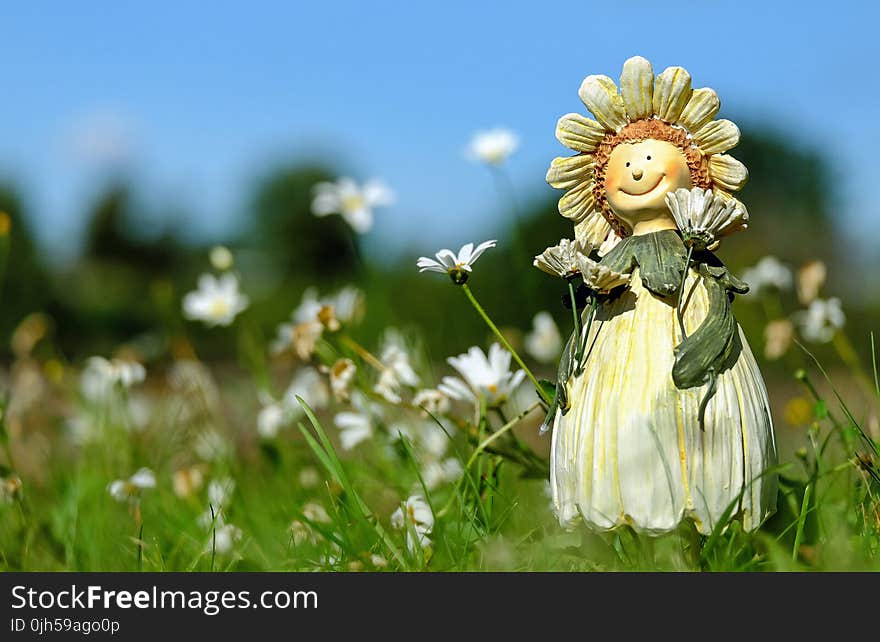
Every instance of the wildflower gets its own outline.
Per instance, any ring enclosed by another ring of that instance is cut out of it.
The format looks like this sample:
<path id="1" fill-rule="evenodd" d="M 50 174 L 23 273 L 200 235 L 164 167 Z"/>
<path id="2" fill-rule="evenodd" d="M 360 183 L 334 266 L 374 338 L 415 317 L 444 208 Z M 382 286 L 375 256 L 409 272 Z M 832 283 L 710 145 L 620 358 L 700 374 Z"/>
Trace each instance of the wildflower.
<path id="1" fill-rule="evenodd" d="M 141 468 L 129 478 L 126 480 L 119 479 L 112 482 L 108 487 L 109 494 L 117 501 L 122 502 L 136 503 L 140 498 L 142 490 L 156 488 L 156 481 L 155 474 L 148 468 Z"/>
<path id="2" fill-rule="evenodd" d="M 743 272 L 742 277 L 750 286 L 750 294 L 758 295 L 771 289 L 775 289 L 780 291 L 790 289 L 792 285 L 792 274 L 790 269 L 773 256 L 765 256 L 757 264 Z"/>
<path id="3" fill-rule="evenodd" d="M 794 328 L 790 320 L 786 319 L 778 319 L 768 323 L 764 330 L 765 345 L 764 356 L 769 360 L 774 360 L 779 358 L 785 354 L 790 346 L 793 338 Z"/>
<path id="4" fill-rule="evenodd" d="M 421 471 L 422 478 L 428 490 L 432 490 L 446 483 L 451 483 L 457 481 L 463 472 L 463 468 L 460 461 L 457 458 L 451 457 L 441 461 L 430 461 L 425 464 Z"/>
<path id="5" fill-rule="evenodd" d="M 467 243 L 459 250 L 458 255 L 449 249 L 442 249 L 435 254 L 437 260 L 422 256 L 418 259 L 417 266 L 420 272 L 429 271 L 449 274 L 453 281 L 458 285 L 464 284 L 468 278 L 474 263 L 486 250 L 496 246 L 496 240 L 488 240 L 475 247 L 473 243 Z"/>
<path id="6" fill-rule="evenodd" d="M 146 374 L 145 368 L 137 362 L 123 359 L 116 359 L 108 360 L 102 357 L 96 356 L 88 359 L 86 367 L 81 375 L 80 384 L 83 396 L 89 400 L 96 401 L 106 398 L 116 387 L 129 388 L 136 383 L 144 381 Z"/>
<path id="7" fill-rule="evenodd" d="M 557 359 L 562 349 L 562 339 L 558 328 L 551 314 L 543 310 L 533 317 L 533 330 L 525 336 L 525 348 L 528 353 L 537 360 L 543 363 L 550 363 Z"/>
<path id="8" fill-rule="evenodd" d="M 370 438 L 373 433 L 373 416 L 380 414 L 380 408 L 375 404 L 368 401 L 361 393 L 353 395 L 352 402 L 354 410 L 337 413 L 334 418 L 335 425 L 339 428 L 341 445 L 344 450 L 350 450 L 362 442 Z"/>
<path id="9" fill-rule="evenodd" d="M 394 200 L 394 194 L 383 182 L 373 179 L 360 186 L 352 179 L 343 177 L 334 182 L 322 182 L 315 185 L 312 211 L 315 216 L 323 217 L 332 214 L 340 214 L 356 233 L 363 234 L 370 230 L 373 224 L 373 210 L 378 207 L 391 205 Z"/>
<path id="10" fill-rule="evenodd" d="M 313 409 L 322 409 L 328 405 L 330 398 L 330 393 L 324 379 L 316 369 L 310 367 L 306 367 L 299 370 L 284 394 L 284 405 L 292 410 L 293 414 L 301 413 L 301 406 L 295 397 L 300 397 Z"/>
<path id="11" fill-rule="evenodd" d="M 243 534 L 240 528 L 231 524 L 215 525 L 211 538 L 208 543 L 207 547 L 207 551 L 213 551 L 224 556 L 232 551 L 236 543 L 240 541 Z"/>
<path id="12" fill-rule="evenodd" d="M 748 214 L 744 205 L 735 199 L 721 197 L 711 189 L 703 189 L 696 187 L 691 189 L 681 188 L 667 194 L 665 200 L 682 235 L 685 245 L 701 251 L 717 243 L 722 237 L 747 228 Z"/>
<path id="13" fill-rule="evenodd" d="M 13 474 L 8 475 L 0 478 L 0 503 L 5 503 L 10 504 L 21 497 L 23 485 L 20 476 Z"/>
<path id="14" fill-rule="evenodd" d="M 183 307 L 184 315 L 187 319 L 203 321 L 208 327 L 221 326 L 229 326 L 237 315 L 247 308 L 249 301 L 247 297 L 239 291 L 239 282 L 235 275 L 228 273 L 218 278 L 210 274 L 204 274 L 199 277 L 198 284 L 198 289 L 187 294 L 183 300 Z"/>
<path id="15" fill-rule="evenodd" d="M 413 398 L 413 405 L 420 408 L 424 413 L 436 416 L 444 414 L 449 411 L 449 398 L 440 390 L 428 388 L 417 391 Z"/>
<path id="16" fill-rule="evenodd" d="M 216 511 L 229 504 L 236 485 L 232 478 L 227 477 L 218 479 L 211 481 L 208 487 L 207 494 L 210 504 L 214 507 Z"/>
<path id="17" fill-rule="evenodd" d="M 533 265 L 544 272 L 554 276 L 558 276 L 565 279 L 570 279 L 577 276 L 580 272 L 578 261 L 578 255 L 584 253 L 589 254 L 593 247 L 583 248 L 579 242 L 564 238 L 555 246 L 549 247 L 534 258 Z"/>
<path id="18" fill-rule="evenodd" d="M 441 459 L 446 453 L 450 444 L 450 439 L 445 431 L 432 421 L 428 421 L 422 423 L 418 431 L 416 439 L 420 448 L 426 452 L 433 459 Z"/>
<path id="19" fill-rule="evenodd" d="M 407 536 L 407 545 L 410 551 L 415 551 L 417 541 L 419 548 L 424 549 L 431 544 L 428 535 L 432 532 L 434 524 L 434 517 L 429 505 L 425 501 L 421 495 L 412 495 L 391 515 L 391 523 L 394 528 L 400 530 L 406 530 Z"/>
<path id="20" fill-rule="evenodd" d="M 806 340 L 814 342 L 829 342 L 838 330 L 844 327 L 846 319 L 845 315 L 841 308 L 841 304 L 839 298 L 832 298 L 827 300 L 817 299 L 811 302 L 807 310 L 795 314 L 794 318 L 798 322 L 801 334 Z"/>
<path id="21" fill-rule="evenodd" d="M 403 345 L 402 339 L 394 332 L 390 332 L 386 337 L 384 346 L 380 358 L 383 368 L 374 390 L 384 398 L 391 403 L 396 404 L 401 402 L 400 390 L 402 385 L 415 386 L 419 384 L 420 380 L 410 364 L 410 357 Z"/>
<path id="22" fill-rule="evenodd" d="M 497 128 L 487 131 L 477 132 L 472 138 L 468 147 L 468 155 L 471 159 L 483 162 L 493 166 L 500 166 L 511 155 L 515 152 L 519 145 L 518 137 L 512 131 L 502 128 Z"/>
<path id="23" fill-rule="evenodd" d="M 204 482 L 202 471 L 197 465 L 192 467 L 181 469 L 174 472 L 172 479 L 174 492 L 178 496 L 182 498 L 186 498 L 191 496 L 200 490 Z"/>
<path id="24" fill-rule="evenodd" d="M 524 370 L 510 371 L 511 354 L 496 343 L 490 346 L 488 357 L 476 346 L 470 348 L 468 352 L 448 359 L 448 362 L 462 377 L 444 377 L 439 387 L 440 391 L 453 399 L 478 401 L 480 397 L 485 397 L 489 405 L 497 405 L 506 400 L 509 394 L 519 386 L 525 376 Z"/>
<path id="25" fill-rule="evenodd" d="M 217 270 L 222 272 L 230 269 L 234 263 L 234 258 L 231 251 L 226 246 L 218 245 L 213 247 L 210 251 L 209 257 L 211 265 Z"/>
<path id="26" fill-rule="evenodd" d="M 326 524 L 332 521 L 326 510 L 322 505 L 315 502 L 310 502 L 303 506 L 302 513 L 306 518 L 313 522 Z"/>
<path id="27" fill-rule="evenodd" d="M 316 543 L 317 539 L 310 523 L 324 524 L 328 524 L 332 522 L 331 518 L 323 506 L 315 502 L 310 502 L 302 507 L 302 514 L 310 524 L 299 520 L 291 521 L 290 530 L 295 544 L 299 545 L 307 541 Z"/>
<path id="28" fill-rule="evenodd" d="M 257 431 L 259 435 L 265 439 L 272 439 L 277 436 L 281 428 L 288 423 L 288 419 L 286 410 L 280 402 L 270 402 L 263 406 L 257 417 Z"/>
<path id="29" fill-rule="evenodd" d="M 348 400 L 350 396 L 350 390 L 355 378 L 357 370 L 356 366 L 352 360 L 347 358 L 343 358 L 337 360 L 330 368 L 322 367 L 322 371 L 329 375 L 330 387 L 332 393 L 335 400 L 339 402 L 343 402 Z"/>
<path id="30" fill-rule="evenodd" d="M 823 261 L 814 260 L 807 263 L 800 268 L 797 272 L 797 291 L 799 302 L 803 305 L 808 305 L 817 298 L 820 290 L 825 283 L 827 276 L 827 268 Z"/>
<path id="31" fill-rule="evenodd" d="M 325 330 L 333 332 L 338 331 L 343 324 L 354 323 L 362 319 L 364 308 L 363 295 L 357 288 L 346 286 L 333 295 L 320 299 L 315 288 L 306 289 L 300 304 L 291 315 L 292 323 L 282 323 L 277 330 L 277 335 L 271 347 L 273 353 L 277 354 L 292 347 L 297 357 L 304 361 L 309 360 L 314 352 L 315 346 Z"/>

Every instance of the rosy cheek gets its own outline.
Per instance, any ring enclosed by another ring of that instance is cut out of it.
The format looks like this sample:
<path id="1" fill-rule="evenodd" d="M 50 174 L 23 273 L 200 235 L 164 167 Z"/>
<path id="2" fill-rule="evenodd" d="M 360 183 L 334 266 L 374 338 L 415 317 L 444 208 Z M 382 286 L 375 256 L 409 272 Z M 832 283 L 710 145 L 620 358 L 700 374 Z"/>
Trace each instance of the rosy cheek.
<path id="1" fill-rule="evenodd" d="M 681 170 L 680 165 L 673 160 L 666 163 L 664 170 L 665 175 L 673 182 L 677 181 L 679 179 Z"/>
<path id="2" fill-rule="evenodd" d="M 605 186 L 606 190 L 613 190 L 619 183 L 619 171 L 611 168 L 606 169 L 605 182 Z"/>

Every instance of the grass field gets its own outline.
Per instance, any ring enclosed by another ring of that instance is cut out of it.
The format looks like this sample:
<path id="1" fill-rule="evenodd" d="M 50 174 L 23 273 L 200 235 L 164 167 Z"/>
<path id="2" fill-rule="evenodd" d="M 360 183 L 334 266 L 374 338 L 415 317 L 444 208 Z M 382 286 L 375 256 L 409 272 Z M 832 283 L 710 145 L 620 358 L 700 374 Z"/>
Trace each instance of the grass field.
<path id="1" fill-rule="evenodd" d="M 239 363 L 206 365 L 178 345 L 178 358 L 142 368 L 131 351 L 75 365 L 31 357 L 32 348 L 42 340 L 36 320 L 17 331 L 18 357 L 9 369 L 3 413 L 0 512 L 0 569 L 33 571 L 424 570 L 707 570 L 711 571 L 802 570 L 880 570 L 880 480 L 874 431 L 849 409 L 820 365 L 795 374 L 804 396 L 787 414 L 801 412 L 802 431 L 785 431 L 779 471 L 781 481 L 777 513 L 756 533 L 744 533 L 735 519 L 719 524 L 709 537 L 699 536 L 689 524 L 660 539 L 641 536 L 628 529 L 604 534 L 562 530 L 554 521 L 548 496 L 546 438 L 537 434 L 544 412 L 528 379 L 514 376 L 509 354 L 499 346 L 490 350 L 490 362 L 458 361 L 458 385 L 434 373 L 449 370 L 425 358 L 417 334 L 387 333 L 372 349 L 352 338 L 364 304 L 354 290 L 304 304 L 273 346 L 258 345 L 245 328 L 220 328 L 238 348 Z M 862 386 L 877 396 L 875 375 L 843 371 L 847 387 Z"/>

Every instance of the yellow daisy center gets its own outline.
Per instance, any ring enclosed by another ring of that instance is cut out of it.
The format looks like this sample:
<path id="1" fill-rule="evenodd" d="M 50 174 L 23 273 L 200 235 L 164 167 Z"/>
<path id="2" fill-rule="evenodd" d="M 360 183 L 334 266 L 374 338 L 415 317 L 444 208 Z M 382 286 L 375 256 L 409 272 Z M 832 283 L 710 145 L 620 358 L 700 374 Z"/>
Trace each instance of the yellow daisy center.
<path id="1" fill-rule="evenodd" d="M 230 307 L 228 301 L 222 298 L 216 298 L 212 300 L 209 310 L 209 313 L 212 318 L 218 318 L 226 316 L 228 314 Z"/>
<path id="2" fill-rule="evenodd" d="M 342 207 L 344 211 L 349 212 L 357 211 L 363 208 L 365 202 L 362 196 L 358 194 L 354 194 L 343 197 L 342 202 Z"/>

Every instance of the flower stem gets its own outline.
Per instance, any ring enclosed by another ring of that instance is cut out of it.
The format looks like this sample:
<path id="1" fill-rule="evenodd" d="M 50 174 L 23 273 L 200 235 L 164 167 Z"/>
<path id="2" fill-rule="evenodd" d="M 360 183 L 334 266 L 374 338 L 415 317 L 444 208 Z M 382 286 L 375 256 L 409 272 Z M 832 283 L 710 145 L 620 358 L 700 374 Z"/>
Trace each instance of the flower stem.
<path id="1" fill-rule="evenodd" d="M 578 345 L 575 357 L 575 362 L 577 365 L 575 372 L 576 376 L 582 375 L 584 365 L 582 362 L 589 339 L 591 329 L 596 313 L 598 302 L 597 296 L 593 295 L 590 300 L 590 308 L 587 323 L 584 334 L 583 341 L 578 340 Z"/>
<path id="2" fill-rule="evenodd" d="M 369 351 L 349 336 L 344 334 L 340 336 L 340 342 L 351 349 L 374 368 L 380 372 L 382 372 L 387 369 L 383 363 Z"/>
<path id="3" fill-rule="evenodd" d="M 573 321 L 573 325 L 575 336 L 579 338 L 580 336 L 580 330 L 579 317 L 577 309 L 575 294 L 573 283 L 570 279 L 568 282 L 568 286 L 572 307 Z"/>
<path id="4" fill-rule="evenodd" d="M 461 287 L 467 296 L 472 305 L 484 321 L 497 337 L 505 348 L 510 352 L 514 359 L 526 374 L 535 387 L 537 392 L 543 401 L 549 406 L 552 401 L 539 383 L 536 378 L 494 323 L 476 299 L 467 284 L 462 284 Z"/>
<path id="5" fill-rule="evenodd" d="M 691 259 L 693 251 L 693 245 L 691 245 L 688 250 L 686 262 L 683 272 L 679 293 L 678 303 L 676 307 L 677 316 L 683 340 L 687 338 L 683 317 L 683 312 L 684 312 L 682 304 L 685 294 L 685 286 L 690 267 Z"/>

